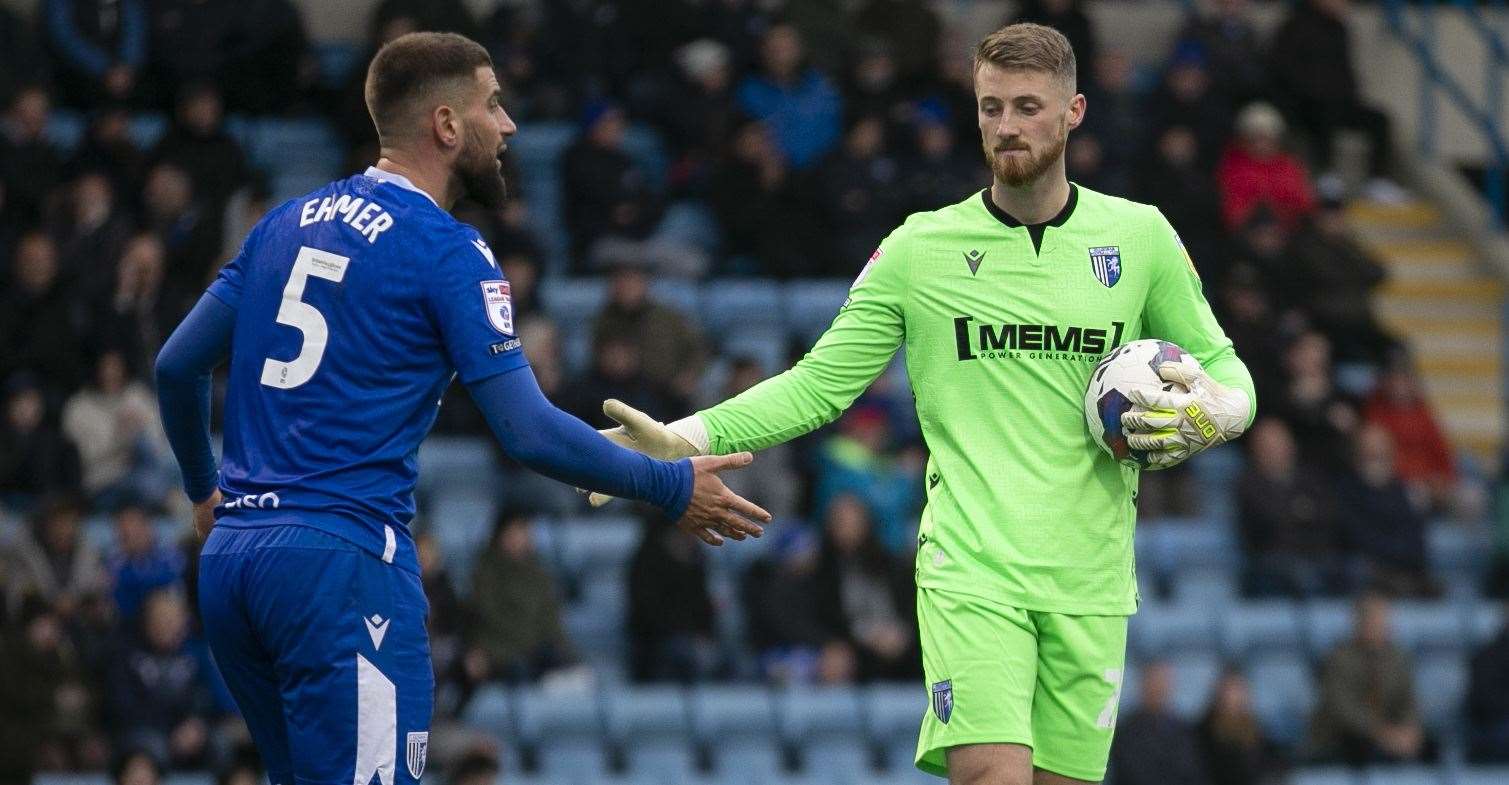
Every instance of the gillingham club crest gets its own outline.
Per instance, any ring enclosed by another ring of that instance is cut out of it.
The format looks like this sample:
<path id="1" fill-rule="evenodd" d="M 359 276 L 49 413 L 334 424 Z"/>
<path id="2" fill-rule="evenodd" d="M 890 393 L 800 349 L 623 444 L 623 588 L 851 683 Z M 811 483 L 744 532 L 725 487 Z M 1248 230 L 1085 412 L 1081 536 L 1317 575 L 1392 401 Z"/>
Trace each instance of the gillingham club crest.
<path id="1" fill-rule="evenodd" d="M 1121 275 L 1121 262 L 1119 250 L 1119 246 L 1106 246 L 1102 247 L 1092 247 L 1088 249 L 1093 273 L 1098 281 L 1108 288 L 1112 287 L 1118 282 Z"/>
<path id="2" fill-rule="evenodd" d="M 428 731 L 422 732 L 408 732 L 406 740 L 406 762 L 408 771 L 415 780 L 419 779 L 424 771 L 427 757 L 428 739 Z"/>
<path id="3" fill-rule="evenodd" d="M 931 706 L 934 713 L 941 723 L 947 724 L 951 716 L 954 702 L 951 684 L 951 680 L 945 680 L 933 684 L 931 690 Z"/>

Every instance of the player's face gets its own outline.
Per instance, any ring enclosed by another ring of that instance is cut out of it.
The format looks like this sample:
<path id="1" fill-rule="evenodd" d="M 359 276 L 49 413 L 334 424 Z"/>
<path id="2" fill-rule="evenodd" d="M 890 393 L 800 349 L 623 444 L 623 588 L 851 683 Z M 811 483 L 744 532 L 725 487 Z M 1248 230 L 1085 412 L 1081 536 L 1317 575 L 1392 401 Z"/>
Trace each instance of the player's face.
<path id="1" fill-rule="evenodd" d="M 518 130 L 501 106 L 501 88 L 491 67 L 483 66 L 476 69 L 477 83 L 474 95 L 470 96 L 465 116 L 463 148 L 455 164 L 455 172 L 463 187 L 464 194 L 491 210 L 501 207 L 506 197 L 506 188 L 501 167 L 501 156 L 507 145 L 507 139 Z"/>
<path id="2" fill-rule="evenodd" d="M 1070 94 L 1068 88 L 1046 71 L 1005 69 L 989 64 L 978 67 L 975 77 L 978 121 L 984 154 L 996 180 L 1012 187 L 1020 187 L 1036 181 L 1061 162 L 1069 131 L 1078 126 L 1083 119 L 1085 100 L 1082 95 Z"/>

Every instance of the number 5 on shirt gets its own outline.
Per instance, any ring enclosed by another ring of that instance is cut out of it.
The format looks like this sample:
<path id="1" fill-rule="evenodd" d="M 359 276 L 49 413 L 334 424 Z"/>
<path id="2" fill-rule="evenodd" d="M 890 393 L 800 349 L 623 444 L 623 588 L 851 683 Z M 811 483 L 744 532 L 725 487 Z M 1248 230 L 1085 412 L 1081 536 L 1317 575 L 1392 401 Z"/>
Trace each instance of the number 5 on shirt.
<path id="1" fill-rule="evenodd" d="M 299 353 L 293 360 L 287 362 L 269 358 L 265 360 L 260 381 L 264 385 L 281 389 L 291 389 L 302 385 L 312 378 L 322 360 L 328 339 L 328 327 L 324 316 L 313 306 L 302 301 L 307 279 L 312 276 L 335 282 L 342 281 L 350 258 L 325 251 L 304 246 L 299 250 L 283 293 L 275 322 L 296 328 L 302 333 L 303 338 Z"/>

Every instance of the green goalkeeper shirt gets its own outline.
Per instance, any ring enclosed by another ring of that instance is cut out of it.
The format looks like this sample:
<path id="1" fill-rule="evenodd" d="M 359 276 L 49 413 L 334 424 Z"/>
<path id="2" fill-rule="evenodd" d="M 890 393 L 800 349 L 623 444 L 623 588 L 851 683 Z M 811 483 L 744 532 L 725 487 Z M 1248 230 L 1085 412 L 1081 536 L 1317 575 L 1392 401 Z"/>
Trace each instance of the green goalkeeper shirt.
<path id="1" fill-rule="evenodd" d="M 990 202 L 989 190 L 942 209 L 913 215 L 883 241 L 853 285 L 847 302 L 810 352 L 791 369 L 701 413 L 712 453 L 758 450 L 797 437 L 834 420 L 883 370 L 901 345 L 922 431 L 930 454 L 916 560 L 917 585 L 963 593 L 1031 610 L 1081 615 L 1127 615 L 1138 605 L 1132 544 L 1138 471 L 1118 463 L 1094 444 L 1086 426 L 1083 401 L 1090 371 L 1109 349 L 1140 337 L 1173 340 L 1197 358 L 1217 381 L 1243 389 L 1255 401 L 1251 378 L 1210 311 L 1193 263 L 1167 220 L 1156 208 L 1072 186 L 1066 207 L 1047 224 L 1025 227 Z"/>

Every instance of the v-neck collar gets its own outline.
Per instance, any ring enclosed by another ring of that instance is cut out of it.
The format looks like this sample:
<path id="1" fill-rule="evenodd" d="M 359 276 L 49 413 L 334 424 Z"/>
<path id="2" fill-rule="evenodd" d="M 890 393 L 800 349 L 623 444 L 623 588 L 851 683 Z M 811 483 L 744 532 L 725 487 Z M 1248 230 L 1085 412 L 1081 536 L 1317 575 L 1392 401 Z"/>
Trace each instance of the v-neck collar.
<path id="1" fill-rule="evenodd" d="M 990 196 L 990 189 L 986 188 L 980 193 L 983 203 L 988 212 L 1006 227 L 1013 228 L 1026 228 L 1033 243 L 1035 253 L 1040 253 L 1045 228 L 1050 226 L 1055 227 L 1062 227 L 1071 216 L 1077 205 L 1078 193 L 1077 184 L 1069 183 L 1070 193 L 1063 208 L 1053 217 L 1045 222 L 1033 224 L 1024 224 L 994 203 Z"/>

